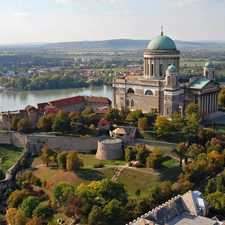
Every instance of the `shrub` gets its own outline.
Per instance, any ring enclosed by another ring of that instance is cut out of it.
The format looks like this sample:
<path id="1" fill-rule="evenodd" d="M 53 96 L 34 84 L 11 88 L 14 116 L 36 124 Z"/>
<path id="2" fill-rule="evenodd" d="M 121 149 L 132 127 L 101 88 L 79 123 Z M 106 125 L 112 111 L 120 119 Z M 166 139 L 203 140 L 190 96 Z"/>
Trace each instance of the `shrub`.
<path id="1" fill-rule="evenodd" d="M 100 168 L 104 167 L 104 164 L 102 163 L 96 163 L 98 164 L 94 164 L 94 168 Z"/>

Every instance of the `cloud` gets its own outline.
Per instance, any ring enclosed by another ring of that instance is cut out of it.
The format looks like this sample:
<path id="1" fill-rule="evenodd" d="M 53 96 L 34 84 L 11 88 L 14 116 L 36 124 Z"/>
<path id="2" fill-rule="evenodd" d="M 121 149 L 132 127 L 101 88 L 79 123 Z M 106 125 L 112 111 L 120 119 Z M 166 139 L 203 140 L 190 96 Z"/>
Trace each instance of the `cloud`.
<path id="1" fill-rule="evenodd" d="M 55 0 L 56 3 L 70 3 L 72 1 L 70 0 Z"/>
<path id="2" fill-rule="evenodd" d="M 20 17 L 34 16 L 38 16 L 38 13 L 26 12 L 17 12 L 13 14 L 13 16 Z"/>
<path id="3" fill-rule="evenodd" d="M 119 10 L 115 11 L 108 11 L 104 13 L 108 15 L 117 14 L 124 14 L 128 15 L 134 13 L 134 11 L 130 10 L 124 10 L 120 11 L 122 10 Z"/>
<path id="4" fill-rule="evenodd" d="M 88 10 L 88 7 L 84 7 L 83 10 Z"/>
<path id="5" fill-rule="evenodd" d="M 181 7 L 192 6 L 204 1 L 205 0 L 182 0 L 184 1 L 174 2 L 170 3 L 169 6 L 170 7 Z"/>

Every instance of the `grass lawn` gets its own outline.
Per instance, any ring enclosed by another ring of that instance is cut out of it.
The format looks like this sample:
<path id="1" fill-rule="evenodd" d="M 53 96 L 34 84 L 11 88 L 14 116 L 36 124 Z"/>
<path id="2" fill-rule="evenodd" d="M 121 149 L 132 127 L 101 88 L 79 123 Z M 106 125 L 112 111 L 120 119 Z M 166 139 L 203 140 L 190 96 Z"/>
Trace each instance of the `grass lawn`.
<path id="1" fill-rule="evenodd" d="M 0 166 L 4 173 L 7 172 L 8 169 L 16 163 L 23 153 L 23 149 L 15 147 L 11 145 L 1 144 L 0 147 Z"/>

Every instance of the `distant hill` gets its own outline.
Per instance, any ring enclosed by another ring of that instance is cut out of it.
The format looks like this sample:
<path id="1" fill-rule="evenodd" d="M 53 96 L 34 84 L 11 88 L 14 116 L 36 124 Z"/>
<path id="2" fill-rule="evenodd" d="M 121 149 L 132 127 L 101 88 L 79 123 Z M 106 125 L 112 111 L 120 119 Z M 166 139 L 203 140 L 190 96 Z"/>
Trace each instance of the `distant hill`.
<path id="1" fill-rule="evenodd" d="M 43 49 L 58 50 L 67 50 L 90 51 L 117 51 L 121 50 L 130 51 L 144 51 L 147 47 L 150 41 L 151 40 L 142 40 L 120 39 L 115 39 L 113 40 L 91 41 L 81 41 L 69 42 L 47 43 L 26 43 L 22 44 L 4 45 L 0 45 L 0 49 L 8 49 L 12 48 L 13 49 L 18 48 L 16 49 L 33 48 Z M 179 50 L 190 48 L 192 49 L 197 48 L 204 48 L 208 49 L 213 48 L 225 48 L 225 41 L 197 41 L 193 42 L 187 41 L 175 40 L 176 45 Z"/>

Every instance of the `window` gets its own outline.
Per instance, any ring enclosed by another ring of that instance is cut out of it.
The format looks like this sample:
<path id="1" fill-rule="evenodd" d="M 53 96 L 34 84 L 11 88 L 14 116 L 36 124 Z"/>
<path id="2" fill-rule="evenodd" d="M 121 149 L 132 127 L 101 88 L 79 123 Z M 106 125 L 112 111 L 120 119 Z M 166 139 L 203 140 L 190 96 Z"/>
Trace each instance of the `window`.
<path id="1" fill-rule="evenodd" d="M 131 99 L 131 107 L 134 107 L 134 99 Z"/>
<path id="2" fill-rule="evenodd" d="M 145 95 L 153 95 L 153 92 L 151 90 L 147 90 L 145 93 Z"/>
<path id="3" fill-rule="evenodd" d="M 129 107 L 130 105 L 130 99 L 128 99 L 130 98 L 126 99 L 126 106 Z"/>
<path id="4" fill-rule="evenodd" d="M 151 68 L 151 76 L 153 76 L 154 65 L 152 63 Z"/>
<path id="5" fill-rule="evenodd" d="M 162 64 L 159 65 L 159 71 L 161 77 L 162 75 Z"/>
<path id="6" fill-rule="evenodd" d="M 131 88 L 130 87 L 127 91 L 127 93 L 134 93 L 134 90 Z"/>
<path id="7" fill-rule="evenodd" d="M 208 71 L 205 71 L 205 77 L 208 78 Z"/>
<path id="8" fill-rule="evenodd" d="M 172 77 L 168 76 L 167 81 L 167 85 L 171 85 L 171 78 Z"/>

